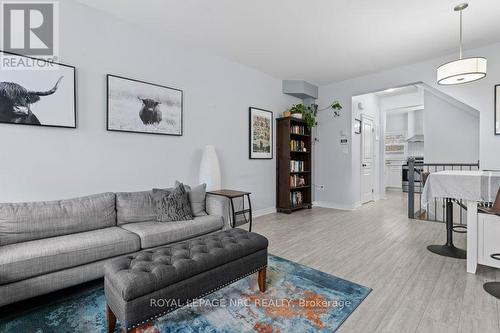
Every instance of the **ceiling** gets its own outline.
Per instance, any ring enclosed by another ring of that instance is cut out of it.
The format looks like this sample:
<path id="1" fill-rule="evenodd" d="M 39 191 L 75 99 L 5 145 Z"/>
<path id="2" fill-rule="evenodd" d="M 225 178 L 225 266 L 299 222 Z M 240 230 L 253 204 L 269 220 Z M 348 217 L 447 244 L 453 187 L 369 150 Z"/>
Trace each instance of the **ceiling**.
<path id="1" fill-rule="evenodd" d="M 375 95 L 380 98 L 397 96 L 399 95 L 415 93 L 419 92 L 419 89 L 417 85 L 410 85 L 406 86 L 395 88 L 388 89 L 376 92 L 374 92 Z"/>
<path id="2" fill-rule="evenodd" d="M 245 65 L 258 69 L 280 79 L 301 79 L 317 84 L 324 84 L 453 53 L 458 51 L 459 16 L 452 9 L 460 1 L 438 0 L 267 0 L 78 0 L 78 1 L 159 33 L 163 38 L 202 48 Z M 466 49 L 480 46 L 500 41 L 500 0 L 469 0 L 470 7 L 464 12 L 464 40 Z"/>

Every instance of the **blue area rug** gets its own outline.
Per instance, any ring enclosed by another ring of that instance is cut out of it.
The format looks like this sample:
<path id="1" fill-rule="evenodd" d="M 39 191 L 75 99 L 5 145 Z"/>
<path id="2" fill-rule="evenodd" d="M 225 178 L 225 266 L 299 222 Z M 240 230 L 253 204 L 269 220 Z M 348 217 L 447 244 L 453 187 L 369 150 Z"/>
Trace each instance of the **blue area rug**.
<path id="1" fill-rule="evenodd" d="M 258 291 L 257 274 L 243 279 L 185 307 L 164 316 L 134 331 L 136 333 L 199 332 L 208 333 L 217 332 L 232 333 L 248 332 L 271 333 L 304 332 L 331 332 L 336 330 L 366 297 L 370 293 L 371 289 L 269 254 L 269 263 L 267 275 L 268 290 L 263 294 Z M 103 286 L 96 286 L 9 318 L 0 319 L 0 333 L 45 333 L 106 332 L 105 305 Z M 121 328 L 118 322 L 117 331 Z"/>

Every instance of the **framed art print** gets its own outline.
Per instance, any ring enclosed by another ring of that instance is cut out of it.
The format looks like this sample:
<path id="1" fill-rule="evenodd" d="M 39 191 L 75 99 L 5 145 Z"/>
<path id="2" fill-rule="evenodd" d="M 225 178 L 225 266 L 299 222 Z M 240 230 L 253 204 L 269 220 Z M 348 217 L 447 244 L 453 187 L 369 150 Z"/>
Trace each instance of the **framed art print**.
<path id="1" fill-rule="evenodd" d="M 251 107 L 249 109 L 249 159 L 273 159 L 273 112 L 257 108 Z"/>
<path id="2" fill-rule="evenodd" d="M 494 100 L 495 106 L 495 118 L 494 116 L 495 135 L 500 135 L 500 84 L 495 86 L 495 102 Z"/>
<path id="3" fill-rule="evenodd" d="M 108 74 L 107 77 L 107 93 L 108 97 L 107 106 L 107 131 L 116 131 L 181 136 L 182 136 L 183 124 L 183 94 L 182 90 Z"/>
<path id="4" fill-rule="evenodd" d="M 76 128 L 76 88 L 75 67 L 20 55 L 0 51 L 0 57 L 11 64 L 18 64 L 19 67 L 7 69 L 2 68 L 0 75 L 0 123 L 56 127 Z M 33 63 L 36 65 L 30 66 L 24 65 Z"/>

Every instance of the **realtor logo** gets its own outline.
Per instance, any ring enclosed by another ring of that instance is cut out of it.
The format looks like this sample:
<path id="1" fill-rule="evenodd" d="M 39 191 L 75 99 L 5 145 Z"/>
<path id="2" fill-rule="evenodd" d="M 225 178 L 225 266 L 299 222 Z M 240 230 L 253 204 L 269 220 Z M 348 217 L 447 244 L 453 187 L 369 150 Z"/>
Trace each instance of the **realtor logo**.
<path id="1" fill-rule="evenodd" d="M 2 1 L 2 49 L 7 52 L 16 53 L 24 55 L 42 57 L 49 60 L 54 60 L 58 52 L 58 3 L 54 1 L 28 2 L 19 1 Z"/>

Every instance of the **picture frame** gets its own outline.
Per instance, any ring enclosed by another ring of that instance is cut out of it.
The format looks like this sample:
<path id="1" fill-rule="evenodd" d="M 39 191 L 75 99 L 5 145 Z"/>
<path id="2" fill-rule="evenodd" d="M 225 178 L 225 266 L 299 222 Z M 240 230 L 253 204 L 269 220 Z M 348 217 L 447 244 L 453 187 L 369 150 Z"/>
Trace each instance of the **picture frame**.
<path id="1" fill-rule="evenodd" d="M 21 68 L 2 68 L 0 82 L 0 123 L 9 124 L 35 126 L 63 128 L 77 128 L 76 74 L 76 68 L 73 66 L 0 50 L 0 58 L 7 63 L 18 64 Z M 30 67 L 26 64 L 35 64 Z"/>
<path id="2" fill-rule="evenodd" d="M 157 84 L 116 75 L 111 74 L 107 74 L 107 123 L 106 127 L 108 131 L 177 136 L 183 136 L 183 91 L 179 89 Z"/>
<path id="3" fill-rule="evenodd" d="M 359 119 L 355 119 L 354 122 L 354 133 L 357 134 L 361 134 L 361 120 Z"/>
<path id="4" fill-rule="evenodd" d="M 494 131 L 495 135 L 500 135 L 500 84 L 496 85 L 495 84 L 494 95 L 494 103 L 495 107 L 494 116 Z"/>
<path id="5" fill-rule="evenodd" d="M 272 111 L 262 109 L 253 107 L 249 107 L 249 159 L 273 159 L 273 150 L 274 140 L 273 127 L 274 115 Z"/>

